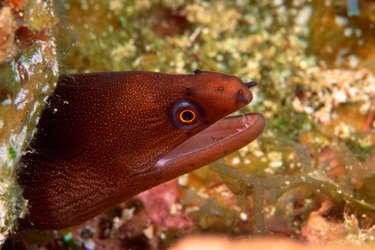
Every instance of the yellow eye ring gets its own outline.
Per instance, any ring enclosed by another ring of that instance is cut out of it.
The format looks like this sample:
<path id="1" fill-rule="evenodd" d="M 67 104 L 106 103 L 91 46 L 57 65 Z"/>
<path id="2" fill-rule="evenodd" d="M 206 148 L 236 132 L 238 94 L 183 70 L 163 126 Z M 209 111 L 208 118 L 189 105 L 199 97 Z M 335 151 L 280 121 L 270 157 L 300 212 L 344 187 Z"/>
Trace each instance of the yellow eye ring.
<path id="1" fill-rule="evenodd" d="M 168 109 L 168 117 L 170 121 L 175 128 L 188 130 L 193 129 L 201 125 L 204 120 L 204 114 L 200 106 L 193 102 L 188 100 L 178 100 Z"/>
<path id="2" fill-rule="evenodd" d="M 190 123 L 194 122 L 195 118 L 196 120 L 196 116 L 195 112 L 189 109 L 188 109 L 181 111 L 179 114 L 179 118 L 181 122 L 186 123 Z"/>

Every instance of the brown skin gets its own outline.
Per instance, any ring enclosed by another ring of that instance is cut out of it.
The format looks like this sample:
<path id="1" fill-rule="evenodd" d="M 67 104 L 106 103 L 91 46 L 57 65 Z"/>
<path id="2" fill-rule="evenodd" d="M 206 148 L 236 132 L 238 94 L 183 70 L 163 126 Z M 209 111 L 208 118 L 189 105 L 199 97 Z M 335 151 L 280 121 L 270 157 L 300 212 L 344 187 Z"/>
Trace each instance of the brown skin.
<path id="1" fill-rule="evenodd" d="M 198 71 L 190 75 L 175 75 L 147 72 L 117 72 L 73 75 L 61 77 L 54 93 L 50 98 L 39 122 L 37 133 L 20 162 L 18 181 L 23 188 L 25 197 L 29 202 L 29 212 L 26 218 L 20 222 L 21 226 L 42 229 L 53 229 L 70 227 L 81 223 L 93 217 L 99 213 L 147 189 L 202 166 L 208 160 L 200 160 L 201 154 L 194 164 L 181 164 L 173 167 L 155 167 L 155 163 L 164 155 L 183 142 L 227 115 L 248 104 L 252 99 L 252 95 L 247 86 L 238 78 L 218 73 Z M 170 120 L 177 118 L 170 111 L 173 106 L 185 99 L 199 108 L 199 115 L 196 125 L 180 128 Z M 262 120 L 254 133 L 252 140 L 263 130 L 266 121 Z M 221 156 L 231 152 L 220 152 Z"/>

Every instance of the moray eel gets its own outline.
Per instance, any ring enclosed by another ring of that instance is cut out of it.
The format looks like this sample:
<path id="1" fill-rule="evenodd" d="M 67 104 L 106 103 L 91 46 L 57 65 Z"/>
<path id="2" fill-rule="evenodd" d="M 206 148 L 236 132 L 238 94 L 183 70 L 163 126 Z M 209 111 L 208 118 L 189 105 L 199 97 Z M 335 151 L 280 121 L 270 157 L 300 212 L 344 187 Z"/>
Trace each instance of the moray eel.
<path id="1" fill-rule="evenodd" d="M 21 228 L 51 229 L 66 228 L 80 224 L 109 208 L 145 190 L 203 166 L 240 148 L 254 140 L 264 129 L 266 122 L 262 114 L 252 113 L 229 117 L 227 115 L 247 105 L 252 99 L 252 94 L 249 88 L 255 85 L 254 82 L 244 83 L 237 77 L 219 73 L 196 70 L 194 74 L 178 75 L 149 72 L 117 72 L 82 74 L 61 76 L 53 95 L 49 98 L 38 123 L 37 130 L 28 148 L 20 160 L 17 177 L 28 203 L 28 215 L 20 221 Z"/>

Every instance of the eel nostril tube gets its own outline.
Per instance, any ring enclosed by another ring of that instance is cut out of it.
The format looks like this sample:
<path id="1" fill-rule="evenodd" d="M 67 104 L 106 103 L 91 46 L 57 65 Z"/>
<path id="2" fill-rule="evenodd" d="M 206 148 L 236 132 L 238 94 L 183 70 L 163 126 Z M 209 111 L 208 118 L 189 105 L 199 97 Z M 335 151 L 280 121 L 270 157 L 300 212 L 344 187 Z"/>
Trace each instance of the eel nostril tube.
<path id="1" fill-rule="evenodd" d="M 255 81 L 251 80 L 251 81 L 247 83 L 243 83 L 249 88 L 251 88 L 257 85 L 257 83 Z"/>

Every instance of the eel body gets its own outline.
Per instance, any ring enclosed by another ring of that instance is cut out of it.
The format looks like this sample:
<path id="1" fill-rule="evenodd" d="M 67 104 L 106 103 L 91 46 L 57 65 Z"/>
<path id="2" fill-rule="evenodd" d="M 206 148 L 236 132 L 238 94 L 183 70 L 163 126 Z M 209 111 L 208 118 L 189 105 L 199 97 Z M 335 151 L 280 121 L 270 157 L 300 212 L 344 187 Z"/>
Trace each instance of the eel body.
<path id="1" fill-rule="evenodd" d="M 103 211 L 147 189 L 198 168 L 242 147 L 252 141 L 262 132 L 266 123 L 264 117 L 257 113 L 252 113 L 230 117 L 225 117 L 248 104 L 252 100 L 251 83 L 243 83 L 239 78 L 224 74 L 197 70 L 194 74 L 184 75 L 177 75 L 147 72 L 116 72 L 68 75 L 60 77 L 56 90 L 48 101 L 38 124 L 36 133 L 29 147 L 21 158 L 18 173 L 18 181 L 29 204 L 29 213 L 19 224 L 24 228 L 51 229 L 65 228 L 79 224 L 93 217 Z"/>

